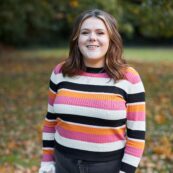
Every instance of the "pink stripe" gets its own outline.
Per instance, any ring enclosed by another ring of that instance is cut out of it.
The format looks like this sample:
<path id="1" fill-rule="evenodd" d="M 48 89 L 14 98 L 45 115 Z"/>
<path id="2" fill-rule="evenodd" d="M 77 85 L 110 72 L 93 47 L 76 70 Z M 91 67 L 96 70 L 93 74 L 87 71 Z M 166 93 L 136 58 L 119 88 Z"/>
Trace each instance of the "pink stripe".
<path id="1" fill-rule="evenodd" d="M 55 128 L 54 127 L 50 127 L 44 126 L 43 128 L 43 132 L 54 133 L 55 133 Z"/>
<path id="2" fill-rule="evenodd" d="M 130 120 L 143 121 L 145 121 L 145 112 L 128 112 L 127 119 Z"/>
<path id="3" fill-rule="evenodd" d="M 82 72 L 81 71 L 80 76 L 87 76 L 92 77 L 105 78 L 110 78 L 107 73 L 92 73 Z"/>
<path id="4" fill-rule="evenodd" d="M 58 64 L 54 69 L 54 73 L 56 74 L 60 73 L 60 72 L 62 65 L 63 64 Z"/>
<path id="5" fill-rule="evenodd" d="M 113 110 L 122 110 L 126 109 L 125 104 L 125 102 L 123 101 L 104 101 L 89 99 L 83 99 L 70 97 L 60 96 L 56 98 L 54 103 L 57 104 L 66 104 L 80 106 L 92 107 L 104 109 Z"/>
<path id="6" fill-rule="evenodd" d="M 125 73 L 127 74 L 125 75 L 128 80 L 132 83 L 134 84 L 140 82 L 141 80 L 139 75 L 136 75 L 130 72 L 127 72 L 129 73 Z"/>
<path id="7" fill-rule="evenodd" d="M 134 148 L 129 146 L 127 146 L 125 150 L 125 153 L 138 157 L 141 157 L 142 153 L 143 155 L 143 150 L 141 149 Z"/>
<path id="8" fill-rule="evenodd" d="M 52 106 L 53 106 L 54 100 L 54 99 L 49 97 L 48 99 L 48 103 Z"/>
<path id="9" fill-rule="evenodd" d="M 50 154 L 48 155 L 49 154 L 44 154 L 42 157 L 42 161 L 54 161 L 54 156 Z"/>
<path id="10" fill-rule="evenodd" d="M 114 135 L 100 135 L 88 134 L 79 132 L 75 132 L 68 130 L 66 130 L 60 127 L 57 127 L 56 129 L 60 135 L 66 138 L 76 140 L 91 142 L 96 143 L 104 143 L 113 142 L 121 140 L 124 140 L 124 135 L 122 134 L 121 136 L 120 134 Z"/>

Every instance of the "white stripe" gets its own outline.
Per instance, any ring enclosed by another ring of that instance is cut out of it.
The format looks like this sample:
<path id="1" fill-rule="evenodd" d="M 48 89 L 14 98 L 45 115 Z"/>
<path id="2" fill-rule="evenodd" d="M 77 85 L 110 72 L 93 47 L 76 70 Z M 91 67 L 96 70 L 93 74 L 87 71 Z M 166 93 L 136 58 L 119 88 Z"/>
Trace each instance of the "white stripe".
<path id="1" fill-rule="evenodd" d="M 53 146 L 53 148 L 49 147 L 42 147 L 42 149 L 47 150 L 52 150 L 53 152 L 54 148 Z"/>
<path id="2" fill-rule="evenodd" d="M 127 106 L 132 105 L 145 105 L 145 102 L 135 102 L 133 103 L 128 103 L 126 104 Z"/>
<path id="3" fill-rule="evenodd" d="M 122 89 L 127 93 L 128 93 L 128 89 L 130 85 L 130 82 L 126 80 L 119 80 L 119 82 L 118 80 L 116 84 L 115 82 L 115 86 L 121 89 Z"/>
<path id="4" fill-rule="evenodd" d="M 51 118 L 51 120 L 47 118 L 45 118 L 46 121 L 51 122 L 56 122 L 57 120 L 56 119 L 52 120 Z M 56 116 L 55 115 L 55 117 L 56 117 Z"/>
<path id="5" fill-rule="evenodd" d="M 48 109 L 47 107 L 48 111 L 48 112 L 53 113 L 54 113 L 54 107 L 49 104 L 48 105 Z"/>
<path id="6" fill-rule="evenodd" d="M 57 76 L 53 71 L 50 78 L 50 80 L 55 84 L 57 84 L 58 83 Z"/>
<path id="7" fill-rule="evenodd" d="M 142 81 L 139 82 L 135 84 L 131 84 L 129 87 L 128 95 L 129 94 L 134 94 L 142 92 L 146 92 L 145 91 Z"/>
<path id="8" fill-rule="evenodd" d="M 54 135 L 55 137 L 54 133 L 51 133 L 43 132 L 43 140 L 54 140 Z"/>
<path id="9" fill-rule="evenodd" d="M 70 148 L 79 149 L 87 151 L 104 152 L 116 151 L 117 150 L 124 148 L 125 144 L 125 141 L 124 140 L 115 142 L 107 143 L 100 144 L 96 143 L 87 142 L 78 140 L 68 139 L 61 136 L 57 133 L 55 133 L 55 139 L 58 143 L 62 145 Z"/>
<path id="10" fill-rule="evenodd" d="M 83 116 L 98 118 L 110 120 L 119 120 L 125 118 L 126 118 L 126 111 L 124 110 L 107 110 L 88 107 L 77 106 L 64 104 L 54 104 L 54 109 L 55 113 L 57 113 L 62 114 L 60 113 L 67 114 L 71 114 Z"/>
<path id="11" fill-rule="evenodd" d="M 127 126 L 129 129 L 136 130 L 145 131 L 146 127 L 145 121 L 133 121 L 127 120 Z"/>
<path id="12" fill-rule="evenodd" d="M 87 84 L 103 86 L 115 86 L 123 90 L 127 93 L 128 93 L 129 86 L 132 84 L 128 81 L 123 79 L 124 80 L 120 80 L 115 83 L 113 79 L 110 80 L 110 78 L 103 78 L 103 77 L 101 78 L 97 77 L 81 76 L 76 76 L 72 78 L 67 76 L 65 78 L 60 72 L 58 75 L 57 73 L 58 82 L 62 82 L 64 81 L 80 84 Z"/>
<path id="13" fill-rule="evenodd" d="M 66 81 L 69 82 L 80 84 L 88 84 L 92 85 L 107 86 L 115 86 L 125 91 L 126 93 L 131 94 L 143 92 L 145 91 L 142 81 L 141 81 L 136 84 L 131 84 L 128 80 L 122 79 L 124 80 L 120 80 L 115 83 L 114 84 L 114 80 L 109 78 L 104 78 L 85 76 L 76 76 L 72 77 L 72 78 L 67 76 L 63 77 L 62 73 L 55 74 L 53 73 L 51 77 L 52 82 L 56 84 L 62 82 Z"/>
<path id="14" fill-rule="evenodd" d="M 100 77 L 102 78 L 97 77 L 83 76 L 78 76 L 78 75 L 73 77 L 69 77 L 67 76 L 63 77 L 62 73 L 58 73 L 60 74 L 57 74 L 58 82 L 62 82 L 64 81 L 80 84 L 90 84 L 94 85 L 107 86 L 113 86 L 115 85 L 113 79 L 110 80 L 110 78 L 106 78 Z"/>
<path id="15" fill-rule="evenodd" d="M 128 141 L 129 140 L 140 142 L 145 142 L 145 140 L 132 138 L 128 137 Z"/>
<path id="16" fill-rule="evenodd" d="M 42 160 L 41 165 L 41 167 L 45 167 L 54 166 L 55 162 L 54 161 L 44 162 Z M 43 172 L 44 172 L 44 171 L 43 170 Z M 45 170 L 45 172 L 46 172 L 46 171 Z"/>
<path id="17" fill-rule="evenodd" d="M 116 130 L 121 129 L 126 127 L 126 125 L 124 125 L 116 127 L 112 127 L 106 126 L 108 127 L 102 126 L 101 127 L 99 126 L 89 125 L 77 123 L 70 122 L 62 120 L 59 120 L 67 124 L 75 125 L 76 126 L 80 125 L 81 126 L 92 128 L 93 126 L 93 128 L 102 129 L 112 129 L 113 130 L 118 129 Z"/>
<path id="18" fill-rule="evenodd" d="M 125 153 L 123 157 L 122 162 L 129 164 L 135 167 L 137 167 L 139 165 L 140 159 L 140 158 L 130 155 Z"/>

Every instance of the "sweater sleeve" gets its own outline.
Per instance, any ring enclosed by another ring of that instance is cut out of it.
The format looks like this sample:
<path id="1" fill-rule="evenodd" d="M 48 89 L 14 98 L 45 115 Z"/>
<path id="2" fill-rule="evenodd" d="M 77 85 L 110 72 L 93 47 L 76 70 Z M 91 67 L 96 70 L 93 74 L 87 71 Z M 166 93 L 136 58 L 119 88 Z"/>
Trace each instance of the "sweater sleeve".
<path id="1" fill-rule="evenodd" d="M 120 173 L 134 173 L 139 164 L 140 161 L 144 150 L 145 140 L 145 131 L 146 127 L 145 120 L 145 93 L 143 84 L 139 75 L 137 71 L 130 67 L 127 71 L 126 75 L 129 85 L 127 96 L 127 113 L 126 130 L 127 128 L 126 142 L 124 155 L 122 159 L 121 165 L 121 169 Z"/>
<path id="2" fill-rule="evenodd" d="M 58 67 L 56 66 L 52 72 L 49 83 L 48 96 L 48 104 L 47 113 L 45 117 L 44 122 L 42 133 L 43 149 L 42 161 L 42 165 L 47 164 L 54 164 L 54 142 L 55 128 L 57 121 L 57 117 L 54 111 L 53 106 L 54 101 L 56 97 L 57 89 L 57 75 L 56 77 Z"/>

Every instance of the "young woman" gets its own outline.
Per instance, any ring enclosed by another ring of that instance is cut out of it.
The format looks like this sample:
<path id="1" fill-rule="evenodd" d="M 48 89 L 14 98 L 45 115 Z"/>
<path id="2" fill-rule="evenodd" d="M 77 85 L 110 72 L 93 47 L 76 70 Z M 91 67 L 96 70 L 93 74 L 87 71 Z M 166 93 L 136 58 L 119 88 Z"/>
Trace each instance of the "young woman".
<path id="1" fill-rule="evenodd" d="M 58 64 L 53 70 L 50 80 L 48 110 L 45 120 L 43 131 L 43 156 L 39 173 L 104 173 L 134 173 L 139 164 L 144 149 L 145 135 L 145 97 L 143 84 L 137 71 L 128 65 L 122 57 L 122 41 L 119 33 L 117 29 L 117 24 L 114 18 L 106 12 L 96 9 L 92 9 L 84 12 L 78 16 L 74 25 L 71 37 L 69 56 L 65 61 Z"/>

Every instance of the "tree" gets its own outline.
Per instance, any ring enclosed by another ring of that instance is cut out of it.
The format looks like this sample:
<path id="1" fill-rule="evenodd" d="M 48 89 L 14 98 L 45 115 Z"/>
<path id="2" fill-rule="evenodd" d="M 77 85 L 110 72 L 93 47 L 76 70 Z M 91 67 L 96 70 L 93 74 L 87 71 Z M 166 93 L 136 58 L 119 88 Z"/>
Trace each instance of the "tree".
<path id="1" fill-rule="evenodd" d="M 15 0 L 0 0 L 0 42 L 10 44 L 16 45 L 35 44 L 57 44 L 58 42 L 62 43 L 62 41 L 67 40 L 71 31 L 74 20 L 82 11 L 87 10 L 92 8 L 96 8 L 104 10 L 112 14 L 117 20 L 119 25 L 119 29 L 122 35 L 128 37 L 132 38 L 137 35 L 144 38 L 173 38 L 173 1 L 167 0 L 128 0 L 124 1 L 120 0 L 109 0 L 105 1 L 95 0 L 90 1 L 86 0 L 78 1 L 80 0 L 37 0 L 33 1 Z"/>
<path id="2" fill-rule="evenodd" d="M 136 0 L 134 4 L 134 1 L 121 1 L 120 3 L 122 7 L 123 5 L 123 12 L 122 19 L 124 24 L 126 23 L 130 25 L 131 28 L 132 26 L 132 34 L 136 34 L 136 32 L 144 37 L 153 38 L 168 38 L 173 37 L 173 22 L 172 24 L 173 18 L 173 1 L 165 0 L 166 1 L 160 0 L 140 0 L 140 2 L 136 3 L 137 0 Z"/>

